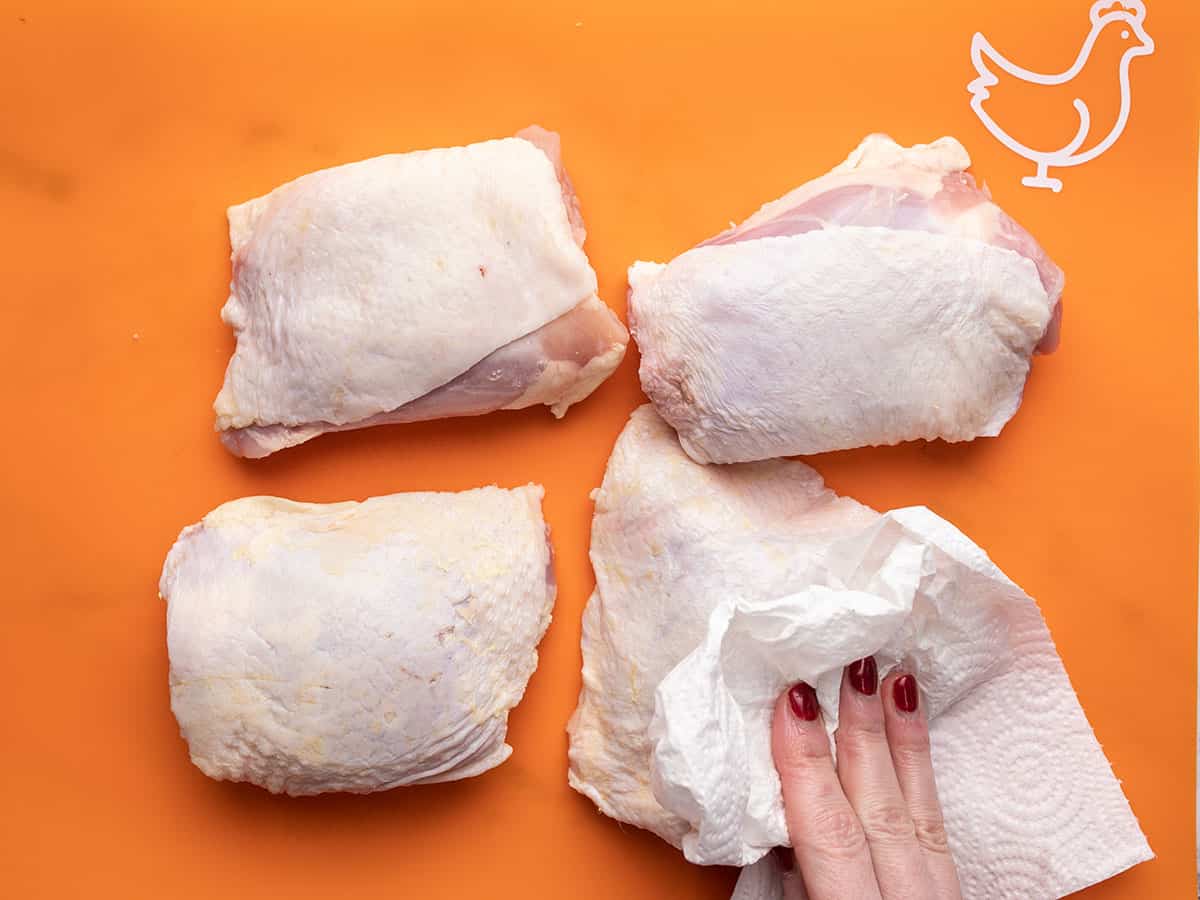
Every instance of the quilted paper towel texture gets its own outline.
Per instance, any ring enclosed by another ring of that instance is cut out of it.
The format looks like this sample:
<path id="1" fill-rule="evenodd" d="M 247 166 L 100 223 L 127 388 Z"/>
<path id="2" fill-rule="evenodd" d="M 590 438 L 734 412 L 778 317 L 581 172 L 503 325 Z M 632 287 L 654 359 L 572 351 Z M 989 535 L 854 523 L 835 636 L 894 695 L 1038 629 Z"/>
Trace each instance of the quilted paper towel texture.
<path id="1" fill-rule="evenodd" d="M 815 685 L 832 732 L 836 722 L 837 686 L 843 664 L 874 652 L 884 672 L 900 664 L 919 676 L 931 721 L 933 752 L 952 847 L 967 898 L 1063 897 L 1153 856 L 1078 703 L 1036 604 L 958 530 L 923 507 L 882 514 L 825 489 L 818 473 L 801 463 L 780 460 L 721 467 L 695 465 L 684 455 L 673 433 L 648 406 L 636 411 L 618 441 L 596 500 L 591 553 L 598 583 L 584 616 L 584 688 L 571 723 L 570 782 L 610 816 L 654 831 L 699 864 L 745 865 L 734 900 L 765 900 L 781 896 L 779 877 L 767 850 L 786 841 L 778 781 L 769 754 L 770 705 L 787 685 L 803 678 Z"/>

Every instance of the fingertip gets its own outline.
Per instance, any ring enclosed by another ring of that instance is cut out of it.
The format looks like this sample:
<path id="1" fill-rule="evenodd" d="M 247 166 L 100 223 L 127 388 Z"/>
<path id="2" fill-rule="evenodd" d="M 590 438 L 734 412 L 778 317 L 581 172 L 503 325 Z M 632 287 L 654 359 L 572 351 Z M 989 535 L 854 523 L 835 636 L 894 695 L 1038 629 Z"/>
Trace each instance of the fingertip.
<path id="1" fill-rule="evenodd" d="M 789 688 L 786 694 L 789 709 L 794 716 L 806 722 L 815 722 L 820 715 L 819 703 L 814 688 L 805 682 L 798 682 Z"/>
<path id="2" fill-rule="evenodd" d="M 849 737 L 857 738 L 863 736 L 882 735 L 884 729 L 882 705 L 880 696 L 877 665 L 873 657 L 869 656 L 846 665 L 843 671 L 840 693 L 838 744 Z"/>
<path id="3" fill-rule="evenodd" d="M 792 768 L 818 756 L 829 754 L 828 742 L 816 694 L 811 686 L 800 681 L 782 693 L 777 700 L 774 712 L 772 730 L 772 750 L 777 768 Z"/>
<path id="4" fill-rule="evenodd" d="M 866 696 L 873 696 L 877 693 L 878 685 L 878 671 L 876 662 L 873 656 L 868 656 L 851 663 L 845 667 L 843 679 L 844 683 L 849 685 L 856 693 Z"/>
<path id="5" fill-rule="evenodd" d="M 891 672 L 881 681 L 879 691 L 885 711 L 891 716 L 907 719 L 925 719 L 924 700 L 919 680 L 915 674 L 899 669 Z"/>
<path id="6" fill-rule="evenodd" d="M 899 713 L 910 715 L 918 711 L 920 704 L 920 692 L 916 677 L 908 672 L 898 675 L 891 685 L 892 701 Z"/>
<path id="7" fill-rule="evenodd" d="M 893 671 L 882 681 L 879 691 L 883 699 L 884 718 L 889 743 L 895 749 L 922 752 L 926 752 L 929 745 L 929 737 L 925 706 L 917 676 L 909 672 Z"/>

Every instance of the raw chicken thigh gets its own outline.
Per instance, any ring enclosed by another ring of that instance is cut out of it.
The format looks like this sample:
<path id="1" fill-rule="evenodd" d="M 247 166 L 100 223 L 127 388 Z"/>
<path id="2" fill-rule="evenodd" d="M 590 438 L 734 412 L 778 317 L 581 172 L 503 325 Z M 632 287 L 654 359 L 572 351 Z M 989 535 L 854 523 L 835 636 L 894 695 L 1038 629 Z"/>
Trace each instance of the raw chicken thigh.
<path id="1" fill-rule="evenodd" d="M 537 662 L 536 648 L 549 623 L 555 593 L 547 531 L 541 512 L 541 486 L 508 490 L 491 487 L 457 493 L 408 493 L 335 504 L 298 503 L 271 497 L 250 497 L 224 504 L 182 532 L 166 559 L 159 590 L 166 600 L 171 704 L 194 763 L 211 778 L 255 783 L 275 793 L 305 795 L 331 791 L 364 793 L 409 784 L 456 780 L 480 774 L 502 763 L 513 751 L 505 742 L 508 712 L 519 702 Z"/>
<path id="2" fill-rule="evenodd" d="M 569 406 L 587 397 L 621 363 L 629 335 L 614 313 L 594 296 L 537 330 L 497 350 L 448 383 L 396 409 L 343 425 L 320 422 L 294 426 L 276 425 L 250 426 L 225 432 L 220 436 L 226 447 L 239 456 L 257 458 L 331 431 L 350 430 L 382 424 L 397 424 L 449 417 L 479 415 L 501 409 L 518 409 L 546 403 L 557 417 L 563 416 Z"/>
<path id="3" fill-rule="evenodd" d="M 225 445 L 237 455 L 257 458 L 332 431 L 548 404 L 557 417 L 593 391 L 621 362 L 629 335 L 596 294 L 596 278 L 581 247 L 586 234 L 574 192 L 562 166 L 557 135 L 532 126 L 515 137 L 458 147 L 385 156 L 309 174 L 228 211 L 234 264 L 230 296 L 221 314 L 237 335 L 237 346 L 215 404 L 216 426 Z"/>
<path id="4" fill-rule="evenodd" d="M 697 863 L 745 866 L 737 900 L 764 900 L 782 895 L 768 850 L 788 843 L 778 780 L 769 752 L 771 711 L 779 694 L 797 680 L 814 684 L 830 730 L 836 729 L 838 688 L 844 664 L 874 654 L 882 674 L 899 665 L 918 676 L 931 722 L 931 739 L 950 841 L 967 900 L 1008 900 L 1061 896 L 1152 856 L 1068 681 L 1037 606 L 958 530 L 923 507 L 881 514 L 825 488 L 819 475 L 803 463 L 782 460 L 704 467 L 686 457 L 672 429 L 647 405 L 636 411 L 618 440 L 596 498 L 590 551 L 597 584 L 583 617 L 583 689 L 570 723 L 569 782 L 609 816 L 653 831 Z"/>
<path id="5" fill-rule="evenodd" d="M 664 264 L 637 262 L 630 269 L 630 322 L 642 356 L 640 375 L 643 387 L 663 418 L 676 428 L 685 451 L 698 462 L 736 462 L 922 439 L 961 441 L 997 434 L 1018 409 L 1034 349 L 1052 350 L 1057 342 L 1063 275 L 1033 238 L 993 203 L 964 170 L 971 164 L 964 148 L 951 137 L 906 149 L 883 135 L 871 135 L 836 169 L 768 204 L 741 224 Z"/>

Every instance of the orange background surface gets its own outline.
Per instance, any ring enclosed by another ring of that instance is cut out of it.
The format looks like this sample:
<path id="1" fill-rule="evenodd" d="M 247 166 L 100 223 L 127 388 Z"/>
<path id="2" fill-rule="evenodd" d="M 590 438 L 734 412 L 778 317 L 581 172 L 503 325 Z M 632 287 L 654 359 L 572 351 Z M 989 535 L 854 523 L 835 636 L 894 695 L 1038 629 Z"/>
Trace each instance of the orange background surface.
<path id="1" fill-rule="evenodd" d="M 1040 602 L 1085 707 L 1159 858 L 1087 893 L 1089 899 L 1195 897 L 1194 776 L 1197 503 L 1196 136 L 1200 42 L 1193 0 L 1150 0 L 1146 24 L 1159 50 L 1132 63 L 1134 107 L 1126 135 L 1099 160 L 1065 172 L 1061 195 L 1019 186 L 1032 167 L 993 141 L 968 108 L 969 38 L 978 29 L 1029 69 L 1061 71 L 1087 32 L 1087 2 L 925 3 L 904 12 L 882 2 L 578 2 L 64 3 L 3 0 L 0 7 L 0 284 L 3 288 L 5 575 L 0 632 L 0 894 L 12 898 L 115 897 L 727 898 L 735 872 L 693 867 L 656 837 L 608 820 L 566 786 L 566 721 L 578 694 L 580 613 L 594 581 L 586 555 L 593 489 L 624 418 L 641 401 L 633 349 L 614 379 L 558 423 L 543 409 L 329 436 L 259 463 L 234 459 L 217 444 L 210 407 L 234 342 L 217 317 L 230 278 L 224 209 L 311 169 L 379 154 L 504 136 L 533 121 L 558 130 L 582 203 L 603 298 L 624 313 L 625 267 L 636 258 L 667 259 L 840 160 L 868 131 L 887 131 L 904 143 L 957 135 L 1001 204 L 1036 235 L 1068 275 L 1063 347 L 1035 364 L 1024 407 L 998 440 L 860 450 L 814 460 L 833 486 L 879 508 L 925 503 L 963 528 Z M 191 765 L 168 706 L 164 605 L 155 595 L 162 559 L 180 529 L 223 501 L 256 492 L 324 502 L 398 491 L 544 482 L 561 590 L 539 668 L 511 722 L 512 760 L 477 780 L 377 794 L 294 800 L 207 779 Z M 1029 128 L 1062 129 L 1075 114 L 1050 100 L 1028 100 Z M 1111 91 L 1115 70 L 1095 82 Z"/>

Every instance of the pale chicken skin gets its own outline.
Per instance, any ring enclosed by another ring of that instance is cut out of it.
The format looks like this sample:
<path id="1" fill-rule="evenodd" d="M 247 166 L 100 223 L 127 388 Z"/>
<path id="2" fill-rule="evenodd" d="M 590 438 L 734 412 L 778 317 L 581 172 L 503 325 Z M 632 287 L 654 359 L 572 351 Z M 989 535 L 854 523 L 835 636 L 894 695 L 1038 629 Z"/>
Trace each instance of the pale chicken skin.
<path id="1" fill-rule="evenodd" d="M 871 135 L 836 169 L 768 204 L 744 222 L 665 264 L 637 262 L 629 270 L 631 327 L 642 355 L 640 375 L 644 390 L 696 461 L 727 463 L 921 439 L 959 441 L 997 434 L 1018 409 L 1034 350 L 1051 351 L 1057 343 L 1064 276 L 1034 239 L 990 200 L 965 171 L 971 160 L 951 137 L 906 149 L 882 135 Z"/>
<path id="2" fill-rule="evenodd" d="M 258 458 L 331 431 L 547 405 L 557 417 L 595 390 L 621 362 L 628 339 L 626 329 L 596 295 L 596 278 L 581 247 L 587 233 L 554 134 L 533 126 L 516 137 L 459 147 L 379 157 L 307 175 L 229 211 L 233 264 L 231 294 L 221 314 L 238 338 L 215 409 L 221 440 L 235 455 Z"/>
<path id="3" fill-rule="evenodd" d="M 537 664 L 537 646 L 548 625 L 555 595 L 547 528 L 541 512 L 542 487 L 531 485 L 510 491 L 491 487 L 457 493 L 408 493 L 334 504 L 299 503 L 272 497 L 250 497 L 224 504 L 181 533 L 165 562 L 159 592 L 166 601 L 171 705 L 195 765 L 214 779 L 251 782 L 278 794 L 304 795 L 335 791 L 365 793 L 410 784 L 450 781 L 480 774 L 502 763 L 513 751 L 505 741 L 508 712 L 518 703 Z"/>

